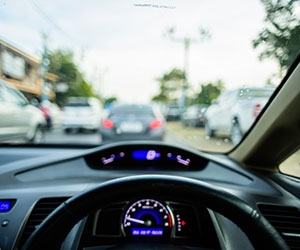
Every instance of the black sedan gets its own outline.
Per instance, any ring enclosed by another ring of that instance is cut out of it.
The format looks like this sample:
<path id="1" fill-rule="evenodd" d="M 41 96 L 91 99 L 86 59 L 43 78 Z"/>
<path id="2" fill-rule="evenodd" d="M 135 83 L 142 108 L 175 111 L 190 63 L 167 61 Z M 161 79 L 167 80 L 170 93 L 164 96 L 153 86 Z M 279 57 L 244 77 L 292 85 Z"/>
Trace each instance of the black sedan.
<path id="1" fill-rule="evenodd" d="M 163 116 L 153 107 L 149 105 L 127 104 L 117 105 L 112 108 L 106 118 L 102 120 L 101 127 L 101 134 L 103 143 L 124 140 L 157 140 L 161 141 L 163 139 L 165 132 L 165 122 Z"/>

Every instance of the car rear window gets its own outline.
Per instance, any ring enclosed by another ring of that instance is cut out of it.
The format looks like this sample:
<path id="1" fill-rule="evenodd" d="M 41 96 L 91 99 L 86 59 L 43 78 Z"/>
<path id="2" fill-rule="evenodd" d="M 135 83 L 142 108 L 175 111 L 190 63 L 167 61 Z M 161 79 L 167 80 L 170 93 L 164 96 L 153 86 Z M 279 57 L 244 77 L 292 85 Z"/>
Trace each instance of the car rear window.
<path id="1" fill-rule="evenodd" d="M 64 106 L 67 107 L 90 107 L 90 104 L 87 102 L 71 102 L 73 103 L 68 103 Z"/>
<path id="2" fill-rule="evenodd" d="M 127 114 L 134 115 L 153 115 L 153 111 L 151 107 L 150 106 L 136 105 L 127 105 L 125 106 L 120 106 L 116 107 L 111 110 L 111 115 L 129 115 Z"/>

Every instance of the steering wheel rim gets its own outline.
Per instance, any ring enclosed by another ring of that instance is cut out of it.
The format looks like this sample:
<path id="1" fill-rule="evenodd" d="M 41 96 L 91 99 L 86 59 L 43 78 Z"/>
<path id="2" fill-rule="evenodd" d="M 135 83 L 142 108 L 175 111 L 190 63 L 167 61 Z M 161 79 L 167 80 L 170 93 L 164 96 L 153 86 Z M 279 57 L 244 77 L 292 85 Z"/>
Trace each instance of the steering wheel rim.
<path id="1" fill-rule="evenodd" d="M 285 242 L 280 235 L 268 221 L 256 210 L 234 195 L 220 188 L 211 185 L 205 182 L 183 177 L 164 175 L 141 175 L 137 176 L 125 177 L 108 181 L 71 198 L 62 204 L 49 215 L 32 234 L 23 247 L 22 250 L 51 249 L 59 249 L 63 241 L 69 232 L 76 223 L 87 215 L 101 206 L 120 199 L 131 199 L 141 195 L 147 196 L 156 195 L 174 199 L 174 195 L 179 200 L 200 204 L 221 214 L 235 223 L 245 232 L 255 249 L 289 249 Z"/>

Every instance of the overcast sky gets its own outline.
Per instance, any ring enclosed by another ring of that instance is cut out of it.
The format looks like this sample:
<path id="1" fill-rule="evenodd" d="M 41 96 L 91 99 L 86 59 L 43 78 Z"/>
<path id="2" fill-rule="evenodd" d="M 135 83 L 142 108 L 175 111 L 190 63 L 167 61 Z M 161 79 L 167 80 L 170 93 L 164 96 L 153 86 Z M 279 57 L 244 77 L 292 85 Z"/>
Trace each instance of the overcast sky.
<path id="1" fill-rule="evenodd" d="M 277 63 L 270 61 L 259 62 L 257 58 L 258 52 L 253 49 L 251 42 L 257 35 L 264 25 L 264 10 L 259 0 L 229 0 L 225 1 L 199 0 L 112 0 L 108 1 L 100 0 L 74 0 L 70 1 L 28 0 L 8 1 L 0 0 L 0 33 L 1 37 L 11 42 L 19 48 L 36 55 L 40 55 L 42 44 L 41 33 L 46 32 L 49 38 L 48 46 L 51 50 L 57 48 L 69 48 L 74 50 L 77 62 L 80 68 L 94 85 L 106 97 L 112 95 L 117 96 L 122 100 L 134 102 L 146 102 L 158 91 L 158 83 L 154 80 L 174 67 L 183 68 L 183 44 L 166 39 L 163 35 L 167 27 L 176 26 L 175 36 L 179 38 L 187 36 L 199 39 L 198 27 L 202 27 L 208 29 L 212 35 L 210 40 L 192 44 L 190 49 L 188 75 L 194 89 L 199 90 L 200 84 L 221 79 L 225 82 L 226 88 L 230 89 L 245 85 L 250 86 L 264 86 L 267 78 L 278 71 Z"/>

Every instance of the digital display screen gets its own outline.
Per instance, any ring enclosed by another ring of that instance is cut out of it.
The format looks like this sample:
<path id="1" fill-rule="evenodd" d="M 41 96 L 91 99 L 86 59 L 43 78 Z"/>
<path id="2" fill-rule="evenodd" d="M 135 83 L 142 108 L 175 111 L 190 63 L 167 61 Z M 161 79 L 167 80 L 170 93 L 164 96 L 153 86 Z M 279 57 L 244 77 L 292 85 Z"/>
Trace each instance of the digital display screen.
<path id="1" fill-rule="evenodd" d="M 183 165 L 188 166 L 190 163 L 190 159 L 184 159 L 180 156 L 182 155 L 177 155 L 175 156 L 170 153 L 168 153 L 167 156 L 169 159 L 174 160 Z"/>
<path id="2" fill-rule="evenodd" d="M 124 152 L 120 152 L 120 153 L 116 155 L 112 154 L 111 156 L 106 158 L 107 157 L 102 157 L 102 159 L 101 159 L 103 164 L 106 165 L 110 163 L 114 162 L 114 161 L 119 159 L 125 157 L 125 153 Z"/>
<path id="3" fill-rule="evenodd" d="M 162 236 L 163 234 L 163 229 L 159 228 L 132 228 L 131 230 L 132 236 Z"/>
<path id="4" fill-rule="evenodd" d="M 0 201 L 0 212 L 6 212 L 10 211 L 11 207 L 11 203 L 13 202 L 9 201 Z"/>
<path id="5" fill-rule="evenodd" d="M 143 160 L 155 160 L 161 157 L 160 153 L 154 150 L 135 150 L 137 151 L 133 151 L 132 155 L 134 159 Z"/>

